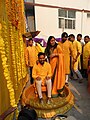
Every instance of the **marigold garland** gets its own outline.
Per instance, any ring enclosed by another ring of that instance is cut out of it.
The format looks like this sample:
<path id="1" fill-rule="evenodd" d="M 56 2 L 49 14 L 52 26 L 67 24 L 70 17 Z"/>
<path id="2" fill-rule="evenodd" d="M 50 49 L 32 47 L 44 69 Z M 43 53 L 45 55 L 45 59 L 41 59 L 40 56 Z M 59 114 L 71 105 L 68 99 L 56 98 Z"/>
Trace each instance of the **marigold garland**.
<path id="1" fill-rule="evenodd" d="M 6 23 L 4 22 L 2 23 L 2 28 L 0 29 L 0 41 L 1 43 L 0 43 L 0 53 L 1 53 L 2 65 L 3 66 L 4 75 L 7 82 L 7 87 L 9 91 L 9 94 L 10 94 L 10 104 L 11 104 L 11 106 L 15 107 L 15 106 L 17 106 L 15 101 L 15 94 L 14 93 L 13 85 L 11 80 L 11 76 L 10 76 L 9 64 L 8 64 L 8 58 L 7 59 L 6 52 L 5 52 L 5 43 L 4 40 L 5 38 L 7 38 L 7 36 L 4 36 L 2 37 L 2 35 L 4 35 L 4 34 L 2 34 L 3 33 L 3 29 L 5 30 L 7 30 Z M 2 28 L 4 28 L 2 29 Z M 4 39 L 3 38 L 4 38 Z M 8 42 L 7 43 L 8 43 Z"/>
<path id="2" fill-rule="evenodd" d="M 24 52 L 24 45 L 22 35 L 25 31 L 24 18 L 24 13 L 23 0 L 5 0 L 4 2 L 0 1 L 0 4 L 3 9 L 2 10 L 3 16 L 0 20 L 1 20 L 0 27 L 0 51 L 2 62 L 3 69 L 4 73 L 3 73 L 7 83 L 7 87 L 9 91 L 10 97 L 10 102 L 11 106 L 15 107 L 17 105 L 17 101 L 15 97 L 16 97 L 15 95 L 18 89 L 19 84 L 20 86 L 20 81 L 24 78 L 25 78 L 27 74 L 26 65 L 25 67 Z M 12 74 L 13 72 L 13 76 Z"/>
<path id="3" fill-rule="evenodd" d="M 13 23 L 11 24 L 17 28 L 15 29 L 18 29 L 22 32 L 20 33 L 24 33 L 23 29 L 24 30 L 25 29 L 24 20 L 24 1 L 22 0 L 13 0 L 9 1 L 11 0 L 6 0 L 6 6 L 8 18 L 11 23 Z"/>
<path id="4" fill-rule="evenodd" d="M 14 78 L 14 82 L 15 84 L 14 85 L 16 91 L 17 89 L 17 70 L 16 66 L 17 62 L 16 61 L 15 48 L 15 43 L 13 35 L 13 32 L 15 34 L 13 30 L 12 24 L 9 22 L 9 37 L 11 44 L 11 51 L 12 63 L 14 75 L 13 74 Z"/>
<path id="5" fill-rule="evenodd" d="M 7 80 L 7 87 L 9 91 L 10 95 L 10 102 L 12 106 L 16 106 L 15 99 L 15 93 L 14 89 L 17 90 L 18 88 L 18 84 L 20 84 L 20 80 L 21 80 L 26 77 L 27 72 L 26 69 L 24 57 L 23 41 L 22 37 L 22 33 L 24 33 L 24 9 L 22 5 L 23 5 L 23 0 L 5 0 L 4 7 L 3 5 L 4 11 L 6 13 L 2 14 L 5 16 L 3 16 L 5 20 L 3 22 L 2 20 L 2 25 L 0 24 L 1 28 L 0 26 L 0 51 L 2 60 L 2 64 L 4 72 L 5 79 Z M 12 72 L 14 73 L 13 76 L 14 76 L 13 79 L 11 74 Z M 2 5 L 2 2 L 0 2 L 0 5 Z M 12 67 L 13 69 L 12 71 L 11 73 L 11 69 Z M 12 63 L 11 61 L 12 59 Z M 3 10 L 2 11 L 3 13 Z"/>

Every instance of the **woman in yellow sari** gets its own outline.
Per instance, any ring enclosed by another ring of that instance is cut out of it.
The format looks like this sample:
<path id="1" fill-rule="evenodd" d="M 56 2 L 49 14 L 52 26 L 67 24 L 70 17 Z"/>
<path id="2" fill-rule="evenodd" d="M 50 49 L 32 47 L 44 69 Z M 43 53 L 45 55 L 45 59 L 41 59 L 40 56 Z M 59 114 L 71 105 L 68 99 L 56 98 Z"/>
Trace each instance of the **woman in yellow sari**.
<path id="1" fill-rule="evenodd" d="M 45 54 L 46 54 L 49 61 L 51 65 L 52 71 L 52 97 L 57 97 L 58 95 L 62 97 L 63 97 L 64 94 L 63 94 L 65 83 L 65 76 L 64 61 L 64 55 L 63 55 L 61 47 L 55 42 L 55 37 L 54 36 L 50 36 L 48 39 L 47 46 L 45 50 Z"/>

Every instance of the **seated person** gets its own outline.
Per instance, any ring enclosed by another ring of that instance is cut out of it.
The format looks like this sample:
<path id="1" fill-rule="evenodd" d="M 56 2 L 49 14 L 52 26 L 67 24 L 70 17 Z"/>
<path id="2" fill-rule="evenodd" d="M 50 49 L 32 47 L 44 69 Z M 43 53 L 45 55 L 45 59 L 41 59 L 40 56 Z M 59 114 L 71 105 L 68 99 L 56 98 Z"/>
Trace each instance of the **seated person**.
<path id="1" fill-rule="evenodd" d="M 52 86 L 51 79 L 51 68 L 50 64 L 45 61 L 45 53 L 41 52 L 39 53 L 38 54 L 38 62 L 34 65 L 32 75 L 35 81 L 38 94 L 39 95 L 40 103 L 43 104 L 42 91 L 41 87 L 44 85 L 48 86 L 47 87 L 47 93 L 48 97 L 47 101 L 48 105 L 50 103 L 51 95 L 51 90 Z"/>

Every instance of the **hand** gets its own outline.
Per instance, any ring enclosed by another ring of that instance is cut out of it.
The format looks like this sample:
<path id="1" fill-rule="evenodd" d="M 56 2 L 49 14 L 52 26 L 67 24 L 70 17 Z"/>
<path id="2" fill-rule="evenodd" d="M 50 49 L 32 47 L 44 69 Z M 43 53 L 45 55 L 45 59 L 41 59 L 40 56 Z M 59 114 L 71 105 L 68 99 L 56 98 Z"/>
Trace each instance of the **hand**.
<path id="1" fill-rule="evenodd" d="M 30 67 L 28 66 L 30 65 L 26 64 L 27 67 Z"/>
<path id="2" fill-rule="evenodd" d="M 87 71 L 87 75 L 90 71 L 90 66 L 88 66 Z"/>
<path id="3" fill-rule="evenodd" d="M 44 86 L 45 86 L 45 82 L 43 80 L 41 85 Z"/>
<path id="4" fill-rule="evenodd" d="M 73 63 L 77 62 L 77 59 L 73 59 Z"/>
<path id="5" fill-rule="evenodd" d="M 50 55 L 51 60 L 53 57 L 58 57 L 58 54 L 54 54 L 56 53 Z"/>
<path id="6" fill-rule="evenodd" d="M 36 63 L 38 66 L 39 61 L 37 59 Z"/>
<path id="7" fill-rule="evenodd" d="M 41 79 L 41 77 L 37 77 L 36 80 L 40 81 Z"/>

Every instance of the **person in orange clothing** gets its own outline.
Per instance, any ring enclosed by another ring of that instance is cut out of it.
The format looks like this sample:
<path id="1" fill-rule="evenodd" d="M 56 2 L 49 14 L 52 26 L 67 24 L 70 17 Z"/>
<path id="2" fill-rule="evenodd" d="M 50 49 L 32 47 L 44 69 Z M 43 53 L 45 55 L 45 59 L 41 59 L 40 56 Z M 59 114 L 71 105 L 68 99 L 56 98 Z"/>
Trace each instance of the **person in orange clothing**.
<path id="1" fill-rule="evenodd" d="M 78 65 L 78 68 L 82 74 L 83 71 L 83 54 L 82 56 L 83 50 L 84 42 L 82 42 L 82 34 L 78 34 L 77 36 L 77 40 L 81 45 L 81 53 Z"/>
<path id="2" fill-rule="evenodd" d="M 82 52 L 82 50 L 80 42 L 79 43 L 76 39 L 75 41 L 75 37 L 72 33 L 71 35 L 70 33 L 69 38 L 72 43 L 73 49 L 73 54 L 72 65 L 73 73 L 73 77 L 77 76 L 76 77 L 76 79 L 79 79 L 79 83 L 82 83 L 83 79 L 82 75 L 78 69 L 78 64 L 80 57 L 80 56 Z"/>
<path id="3" fill-rule="evenodd" d="M 88 91 L 90 94 L 90 56 L 89 54 L 88 63 L 87 73 L 88 75 Z"/>
<path id="4" fill-rule="evenodd" d="M 68 83 L 70 71 L 70 56 L 73 56 L 73 48 L 72 44 L 68 39 L 68 34 L 65 32 L 63 32 L 61 36 L 62 40 L 59 42 L 58 43 L 62 49 L 64 56 L 65 70 L 65 83 L 68 87 Z"/>
<path id="5" fill-rule="evenodd" d="M 54 36 L 50 36 L 48 39 L 47 46 L 45 50 L 45 53 L 51 65 L 52 71 L 52 97 L 56 97 L 59 96 L 63 97 L 64 95 L 65 78 L 65 70 L 64 66 L 65 68 L 64 63 L 64 56 L 62 52 L 62 48 L 55 42 L 55 38 Z"/>
<path id="6" fill-rule="evenodd" d="M 88 60 L 90 53 L 90 43 L 89 39 L 90 39 L 88 35 L 87 34 L 84 38 L 84 41 L 85 43 L 83 47 L 83 77 L 86 78 L 88 77 L 87 74 Z"/>
<path id="7" fill-rule="evenodd" d="M 25 53 L 26 66 L 29 67 L 30 71 L 30 80 L 31 84 L 33 84 L 33 80 L 34 81 L 32 77 L 32 71 L 33 67 L 36 62 L 38 58 L 38 53 L 35 46 L 33 45 L 33 41 L 31 37 L 28 42 L 29 46 L 26 48 Z"/>
<path id="8" fill-rule="evenodd" d="M 45 53 L 41 52 L 39 52 L 38 55 L 38 62 L 34 65 L 32 73 L 32 77 L 33 77 L 35 81 L 38 94 L 39 95 L 40 103 L 43 103 L 42 92 L 41 86 L 46 85 L 47 85 L 47 91 L 48 95 L 47 93 L 48 97 L 47 101 L 48 105 L 50 103 L 51 95 L 51 91 L 52 85 L 51 78 L 52 74 L 51 71 L 51 67 L 49 63 L 45 61 Z"/>

